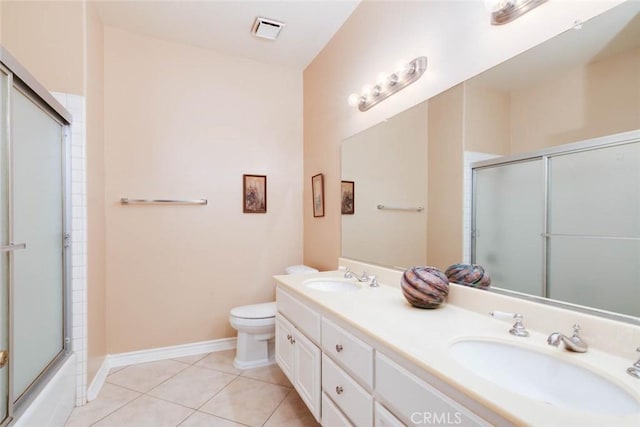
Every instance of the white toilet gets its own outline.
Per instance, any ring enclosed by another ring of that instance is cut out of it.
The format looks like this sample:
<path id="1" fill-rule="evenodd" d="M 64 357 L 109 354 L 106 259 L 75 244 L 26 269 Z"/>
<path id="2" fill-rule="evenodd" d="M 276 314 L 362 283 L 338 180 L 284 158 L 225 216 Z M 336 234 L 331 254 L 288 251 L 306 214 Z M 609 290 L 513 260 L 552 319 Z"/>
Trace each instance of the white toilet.
<path id="1" fill-rule="evenodd" d="M 238 331 L 237 340 L 236 356 L 234 360 L 234 366 L 239 369 L 247 369 L 275 364 L 275 324 L 276 302 L 265 303 L 235 307 L 230 312 L 229 320 L 232 327 Z M 286 268 L 287 274 L 301 274 L 319 271 L 303 264 Z"/>

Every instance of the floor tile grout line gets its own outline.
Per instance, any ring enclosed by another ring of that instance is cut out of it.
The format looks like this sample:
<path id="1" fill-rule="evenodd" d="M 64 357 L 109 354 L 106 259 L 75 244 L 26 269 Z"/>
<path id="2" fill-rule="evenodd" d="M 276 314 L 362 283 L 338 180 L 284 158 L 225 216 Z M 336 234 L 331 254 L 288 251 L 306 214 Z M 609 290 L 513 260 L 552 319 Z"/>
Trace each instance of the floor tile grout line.
<path id="1" fill-rule="evenodd" d="M 276 407 L 271 414 L 267 418 L 262 425 L 264 427 L 269 421 L 280 407 L 286 400 L 289 396 L 293 390 L 292 388 L 291 390 L 289 390 L 282 400 Z"/>
<path id="2" fill-rule="evenodd" d="M 285 385 L 276 380 L 272 381 L 244 375 L 253 369 L 245 370 L 238 370 L 241 372 L 231 372 L 218 368 L 214 368 L 197 364 L 213 353 L 206 353 L 200 358 L 190 363 L 184 361 L 172 359 L 166 359 L 177 363 L 184 364 L 184 367 L 148 390 L 143 392 L 109 381 L 109 377 L 130 367 L 136 366 L 142 364 L 135 364 L 124 366 L 114 372 L 109 374 L 105 382 L 111 385 L 133 392 L 140 394 L 127 402 L 114 409 L 90 424 L 92 426 L 111 416 L 134 402 L 144 396 L 176 405 L 191 411 L 187 416 L 180 421 L 178 425 L 182 424 L 197 412 L 212 416 L 242 425 L 246 424 L 230 419 L 206 412 L 200 409 L 217 396 L 231 384 L 241 378 L 284 388 L 287 392 L 263 424 L 268 422 L 287 399 L 295 389 L 290 383 Z M 196 408 L 190 407 L 178 402 L 149 394 L 154 390 L 176 377 L 192 366 L 198 368 L 211 370 L 235 377 L 202 404 Z"/>
<path id="3" fill-rule="evenodd" d="M 237 380 L 240 376 L 241 375 L 236 375 L 236 377 L 228 383 L 217 392 L 209 399 L 208 399 L 201 405 L 195 410 L 201 412 L 211 415 L 218 416 L 204 411 L 200 411 L 200 409 L 213 399 L 231 384 Z"/>
<path id="4" fill-rule="evenodd" d="M 174 426 L 178 427 L 182 424 L 189 418 L 198 411 L 194 410 L 191 410 L 193 411 L 191 412 L 187 415 Z M 193 408 L 188 408 L 191 409 Z"/>
<path id="5" fill-rule="evenodd" d="M 141 394 L 128 402 L 127 402 L 108 414 L 89 424 L 89 427 L 92 426 L 96 425 L 96 424 L 110 416 L 119 411 L 133 402 L 145 395 L 141 393 Z"/>
<path id="6" fill-rule="evenodd" d="M 195 413 L 199 413 L 205 415 L 214 417 L 246 427 L 252 427 L 251 425 L 247 424 L 224 417 L 217 415 L 212 414 L 202 411 L 196 410 L 195 412 L 188 417 L 192 417 Z M 184 423 L 185 419 L 181 422 Z"/>

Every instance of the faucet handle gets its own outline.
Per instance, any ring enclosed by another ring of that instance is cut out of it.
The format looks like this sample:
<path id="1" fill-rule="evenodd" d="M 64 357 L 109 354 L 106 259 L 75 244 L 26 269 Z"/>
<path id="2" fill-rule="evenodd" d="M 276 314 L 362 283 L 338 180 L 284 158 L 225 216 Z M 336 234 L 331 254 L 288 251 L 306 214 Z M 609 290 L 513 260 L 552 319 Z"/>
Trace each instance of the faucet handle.
<path id="1" fill-rule="evenodd" d="M 573 325 L 573 336 L 575 337 L 579 337 L 579 333 L 581 329 L 581 326 L 577 323 Z"/>
<path id="2" fill-rule="evenodd" d="M 513 335 L 521 337 L 528 337 L 529 333 L 526 329 L 523 323 L 523 315 L 519 313 L 515 313 L 498 311 L 493 311 L 488 313 L 493 317 L 500 319 L 512 318 L 516 320 L 509 332 Z"/>
<path id="3" fill-rule="evenodd" d="M 632 376 L 636 378 L 640 379 L 640 357 L 632 366 L 627 369 L 627 373 Z M 639 347 L 635 350 L 640 353 L 640 347 Z"/>
<path id="4" fill-rule="evenodd" d="M 370 287 L 379 287 L 379 283 L 378 282 L 375 274 L 369 276 L 370 282 Z"/>
<path id="5" fill-rule="evenodd" d="M 529 333 L 526 329 L 522 322 L 523 318 L 522 314 L 517 313 L 513 316 L 516 321 L 512 327 L 509 331 L 511 334 L 516 336 L 523 337 L 528 337 Z"/>
<path id="6" fill-rule="evenodd" d="M 347 266 L 344 273 L 344 278 L 351 278 L 353 274 L 349 266 Z"/>

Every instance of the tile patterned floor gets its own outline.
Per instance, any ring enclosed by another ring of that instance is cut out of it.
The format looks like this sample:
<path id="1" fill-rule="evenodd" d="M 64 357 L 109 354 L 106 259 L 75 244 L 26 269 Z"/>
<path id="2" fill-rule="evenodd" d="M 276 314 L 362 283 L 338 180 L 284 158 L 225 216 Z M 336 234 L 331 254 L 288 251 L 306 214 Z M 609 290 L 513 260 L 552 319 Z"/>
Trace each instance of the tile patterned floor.
<path id="1" fill-rule="evenodd" d="M 65 427 L 176 427 L 240 427 L 244 426 L 287 427 L 312 427 L 318 425 L 288 380 L 276 365 L 242 371 L 233 367 L 234 350 L 147 363 L 112 369 L 98 397 L 83 407 L 75 408 Z"/>

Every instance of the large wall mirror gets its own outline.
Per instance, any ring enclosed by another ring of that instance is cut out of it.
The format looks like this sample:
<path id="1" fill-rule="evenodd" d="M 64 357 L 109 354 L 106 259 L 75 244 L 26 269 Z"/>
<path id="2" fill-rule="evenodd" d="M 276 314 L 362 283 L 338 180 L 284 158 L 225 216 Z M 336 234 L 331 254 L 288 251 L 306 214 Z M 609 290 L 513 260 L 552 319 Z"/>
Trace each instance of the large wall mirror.
<path id="1" fill-rule="evenodd" d="M 342 215 L 342 257 L 398 268 L 424 264 L 444 269 L 457 261 L 471 262 L 471 162 L 532 152 L 572 143 L 640 129 L 640 2 L 626 2 L 597 17 L 487 71 L 421 104 L 345 140 L 342 147 L 342 180 L 354 182 L 354 213 Z M 597 308 L 628 315 L 622 319 L 638 323 L 640 318 L 628 313 L 640 312 L 640 278 L 636 275 L 636 287 L 626 294 L 625 309 L 615 310 L 615 304 Z M 579 283 L 566 280 L 567 289 L 557 293 L 558 299 L 575 304 L 586 304 L 583 300 L 572 301 L 571 295 L 580 294 Z M 630 255 L 629 274 L 637 273 L 640 265 L 640 252 Z M 612 272 L 610 280 L 602 285 L 614 296 L 617 272 Z M 630 203 L 640 204 L 638 193 Z M 640 180 L 640 171 L 630 179 Z"/>

